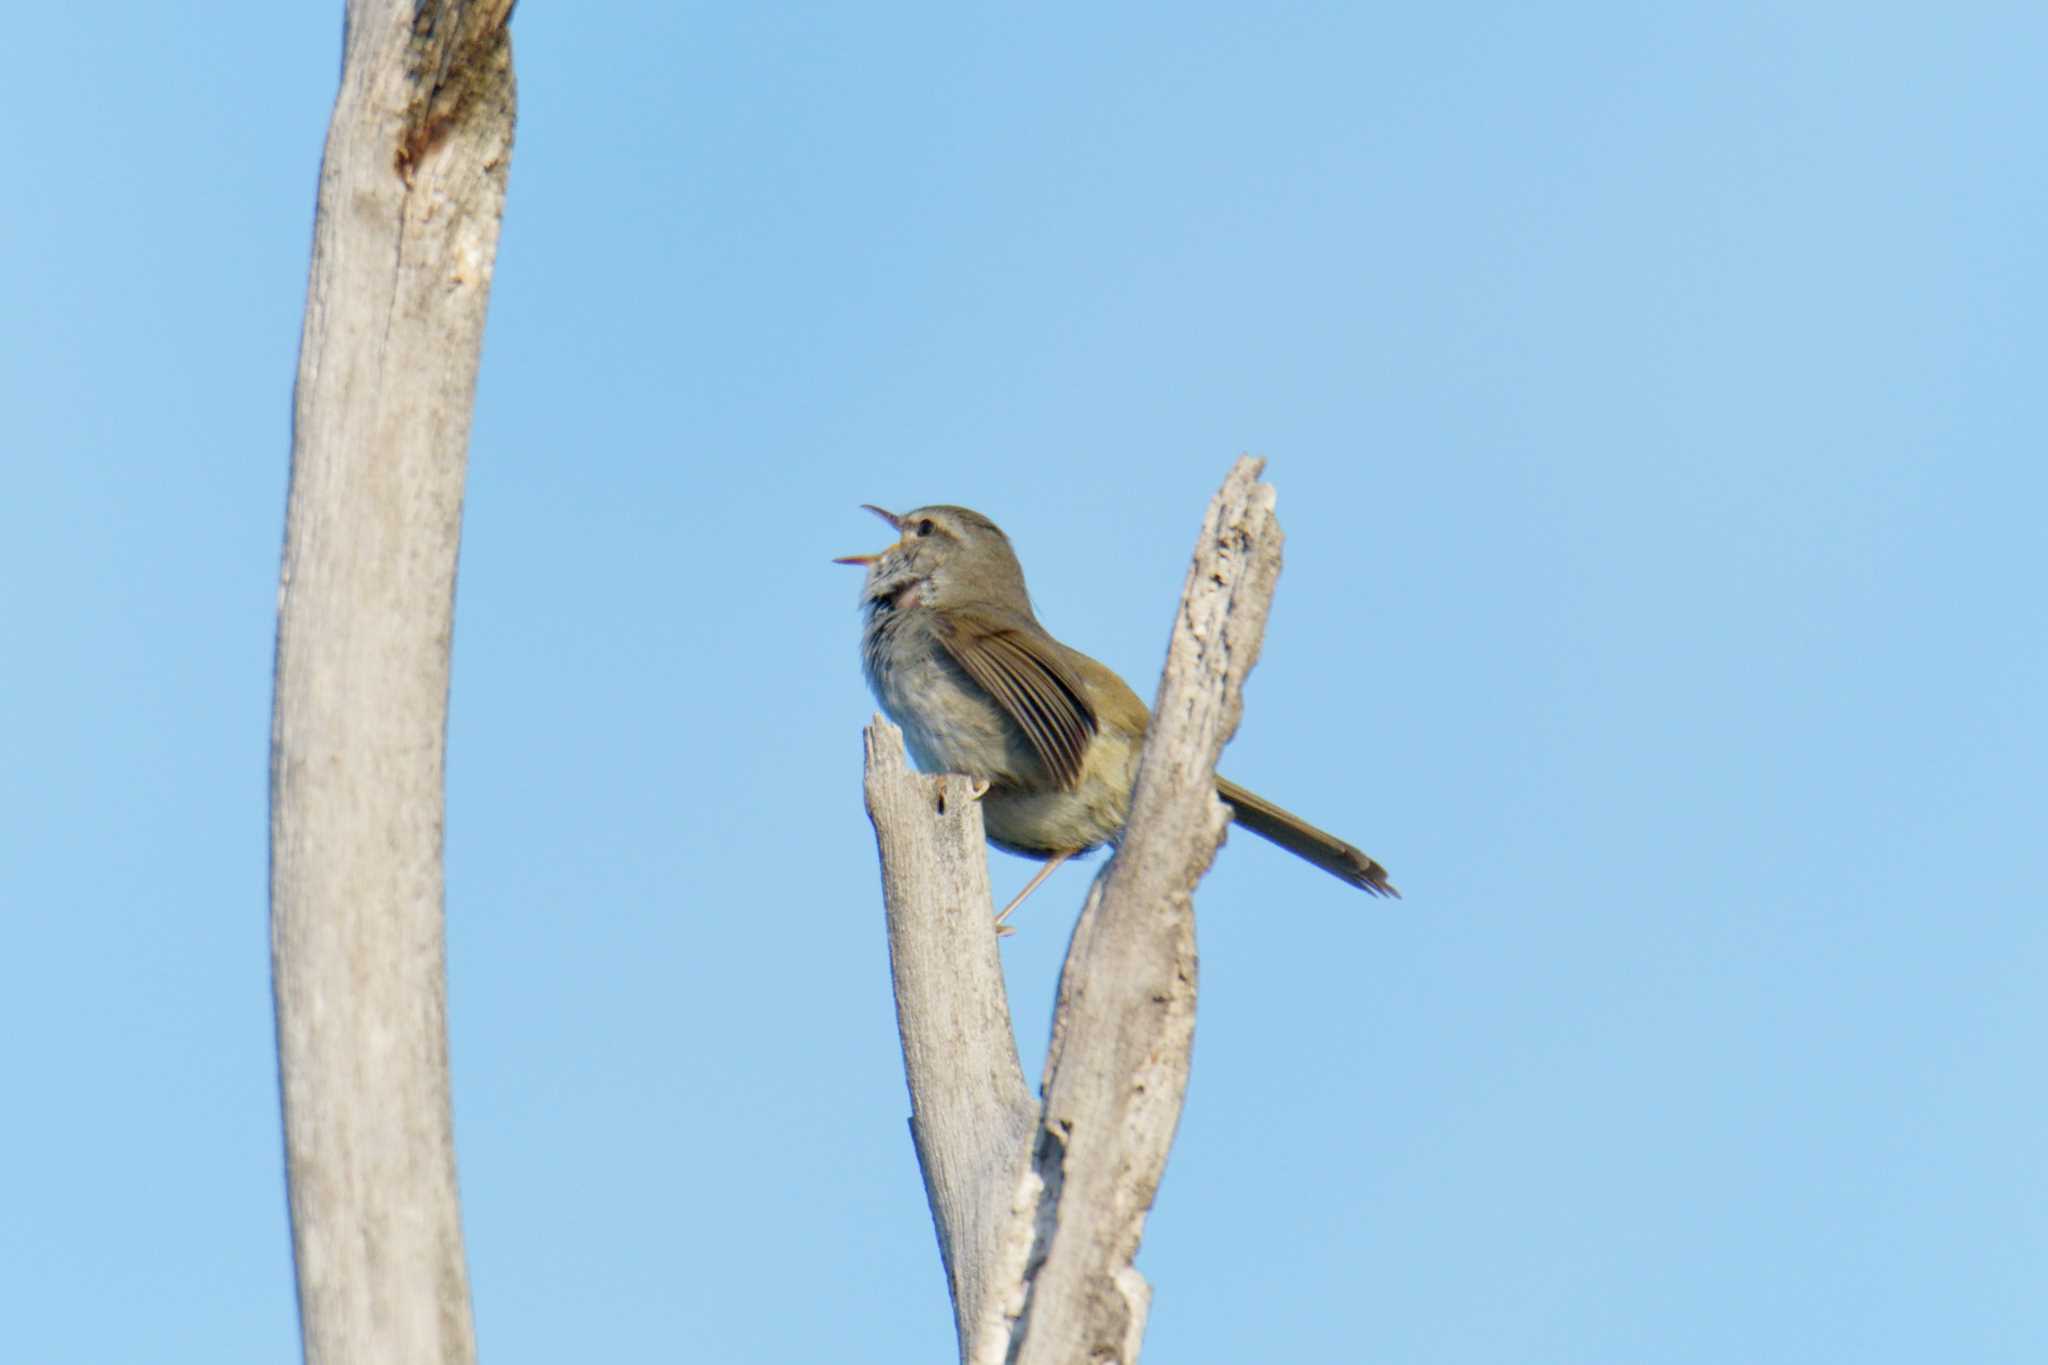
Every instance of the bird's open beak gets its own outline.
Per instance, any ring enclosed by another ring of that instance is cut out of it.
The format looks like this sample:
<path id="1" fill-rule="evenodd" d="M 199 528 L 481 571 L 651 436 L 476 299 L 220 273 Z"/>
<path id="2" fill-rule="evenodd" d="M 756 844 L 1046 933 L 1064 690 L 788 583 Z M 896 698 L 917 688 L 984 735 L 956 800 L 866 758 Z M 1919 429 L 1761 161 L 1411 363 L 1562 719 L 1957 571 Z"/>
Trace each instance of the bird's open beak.
<path id="1" fill-rule="evenodd" d="M 859 555 L 834 558 L 834 563 L 865 567 L 870 565 L 881 556 L 877 554 Z M 863 504 L 864 509 L 872 512 L 886 522 L 894 529 L 901 530 L 901 518 L 897 515 L 871 504 Z"/>

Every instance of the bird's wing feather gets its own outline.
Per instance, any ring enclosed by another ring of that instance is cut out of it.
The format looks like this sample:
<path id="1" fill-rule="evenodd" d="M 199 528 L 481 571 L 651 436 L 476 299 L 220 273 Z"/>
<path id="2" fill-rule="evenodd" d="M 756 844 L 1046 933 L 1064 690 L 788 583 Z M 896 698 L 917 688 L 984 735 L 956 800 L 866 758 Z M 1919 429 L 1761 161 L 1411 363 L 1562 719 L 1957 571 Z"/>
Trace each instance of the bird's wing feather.
<path id="1" fill-rule="evenodd" d="M 949 655 L 975 683 L 986 691 L 1021 731 L 1035 753 L 1061 788 L 1071 790 L 1079 783 L 1085 751 L 1099 725 L 1081 679 L 1035 622 L 1001 612 L 985 619 L 942 613 L 936 636 Z"/>

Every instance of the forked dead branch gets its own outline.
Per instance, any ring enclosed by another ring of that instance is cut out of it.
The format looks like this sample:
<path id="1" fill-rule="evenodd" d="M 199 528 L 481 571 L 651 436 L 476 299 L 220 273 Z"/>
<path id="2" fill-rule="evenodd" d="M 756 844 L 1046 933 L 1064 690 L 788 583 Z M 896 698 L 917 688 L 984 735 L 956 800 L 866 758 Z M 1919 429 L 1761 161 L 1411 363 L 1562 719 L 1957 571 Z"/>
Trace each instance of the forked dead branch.
<path id="1" fill-rule="evenodd" d="M 1015 1050 L 992 922 L 976 784 L 958 776 L 923 777 L 909 768 L 897 728 L 878 718 L 867 733 L 867 801 L 881 856 L 895 994 L 912 1103 L 912 1128 L 953 1302 L 963 1362 L 1136 1361 L 1149 1305 L 1149 1288 L 1132 1264 L 1183 1106 L 1197 997 L 1193 894 L 1230 821 L 1214 782 L 1217 757 L 1239 721 L 1243 682 L 1256 658 L 1282 554 L 1272 489 L 1257 480 L 1263 462 L 1241 458 L 1210 505 L 1189 570 L 1118 853 L 1091 885 L 1063 970 L 1040 1101 L 1027 1088 Z"/>

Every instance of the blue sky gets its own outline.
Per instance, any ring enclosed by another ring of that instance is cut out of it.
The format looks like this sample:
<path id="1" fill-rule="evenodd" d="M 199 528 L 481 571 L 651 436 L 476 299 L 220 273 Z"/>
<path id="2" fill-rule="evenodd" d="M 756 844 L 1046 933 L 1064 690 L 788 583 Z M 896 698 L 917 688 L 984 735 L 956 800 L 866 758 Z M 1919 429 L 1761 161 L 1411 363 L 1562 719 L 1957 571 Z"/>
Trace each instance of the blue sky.
<path id="1" fill-rule="evenodd" d="M 1198 902 L 1203 984 L 1191 1093 L 1139 1264 L 1156 1286 L 1147 1358 L 1572 1362 L 2048 1359 L 2048 1107 L 2038 1083 L 2048 1012 L 2042 845 L 2048 319 L 2048 18 L 2036 5 L 1314 6 L 611 6 L 601 14 L 528 1 L 514 19 L 523 113 L 478 402 L 458 609 L 446 852 L 457 1135 L 480 1341 L 487 1359 L 943 1360 L 953 1335 L 906 1124 L 870 832 L 861 809 L 856 574 L 828 563 L 886 538 L 857 504 L 966 503 L 1012 533 L 1046 624 L 1150 691 L 1201 508 L 1240 450 L 1269 457 L 1289 560 L 1228 773 L 1365 846 L 1408 894 L 1377 904 L 1246 836 L 1226 847 Z M 264 787 L 275 582 L 313 189 L 338 58 L 340 7 L 230 5 L 192 16 L 142 6 L 23 13 L 0 81 L 1 429 L 17 483 L 0 511 L 9 639 L 0 793 L 0 1038 L 13 1104 L 0 1132 L 8 1356 L 26 1361 L 278 1361 L 296 1349 L 267 980 Z M 1004 948 L 1028 1074 L 1037 1075 L 1056 968 L 1088 873 L 1062 870 Z M 999 896 L 1033 866 L 993 854 Z"/>

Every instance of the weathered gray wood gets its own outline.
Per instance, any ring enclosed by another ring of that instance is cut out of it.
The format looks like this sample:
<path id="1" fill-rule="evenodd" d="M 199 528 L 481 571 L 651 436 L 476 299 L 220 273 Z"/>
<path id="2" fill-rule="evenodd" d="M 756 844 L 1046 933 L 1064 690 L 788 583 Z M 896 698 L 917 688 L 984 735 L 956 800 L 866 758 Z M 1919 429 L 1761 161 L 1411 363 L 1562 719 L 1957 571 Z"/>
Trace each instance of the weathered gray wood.
<path id="1" fill-rule="evenodd" d="M 1282 553 L 1271 488 L 1256 481 L 1263 462 L 1240 459 L 1210 507 L 1187 580 L 1120 850 L 1090 890 L 1063 969 L 1041 1109 L 1022 1098 L 992 928 L 978 814 L 963 778 L 923 779 L 907 772 L 896 732 L 879 719 L 869 732 L 869 804 L 882 854 L 893 966 L 914 1114 L 913 1123 L 954 1301 L 963 1362 L 1137 1361 L 1150 1291 L 1131 1264 L 1167 1157 L 1185 1093 L 1195 1012 L 1196 962 L 1192 893 L 1222 839 L 1229 815 L 1215 794 L 1214 766 L 1241 713 L 1241 686 L 1257 655 Z"/>
<path id="2" fill-rule="evenodd" d="M 1243 681 L 1256 660 L 1282 554 L 1272 488 L 1256 481 L 1263 462 L 1241 458 L 1212 502 L 1187 577 L 1122 844 L 1087 898 L 1063 972 L 1046 1072 L 1044 1110 L 1032 1163 L 1045 1192 L 1038 1218 L 1038 1247 L 1010 1357 L 1023 1365 L 1138 1360 L 1150 1289 L 1132 1265 L 1185 1099 L 1194 1026 L 1197 965 L 1192 894 L 1223 838 L 1229 815 L 1215 794 L 1214 765 L 1241 717 Z"/>
<path id="3" fill-rule="evenodd" d="M 273 971 L 288 1180 L 304 1354 L 308 1362 L 469 1362 L 475 1353 L 456 1189 L 445 1021 L 441 848 L 445 719 L 455 573 L 470 415 L 504 198 L 515 106 L 506 0 L 469 4 L 350 0 L 341 82 L 323 159 L 294 416 L 292 466 L 280 587 L 271 768 Z"/>
<path id="4" fill-rule="evenodd" d="M 1009 1233 L 1011 1204 L 1023 1172 L 1039 1107 L 1027 1087 L 1016 1050 L 992 918 L 982 817 L 972 781 L 958 775 L 924 776 L 910 770 L 898 728 L 877 715 L 866 732 L 866 800 L 880 848 L 892 975 L 912 1110 L 910 1123 L 952 1297 L 963 1360 L 979 1323 L 995 1320 L 996 1269 L 1008 1259 L 1017 1261 L 1014 1285 L 1030 1238 Z M 1000 1245 L 1007 1232 L 1016 1244 L 1007 1259 Z"/>

